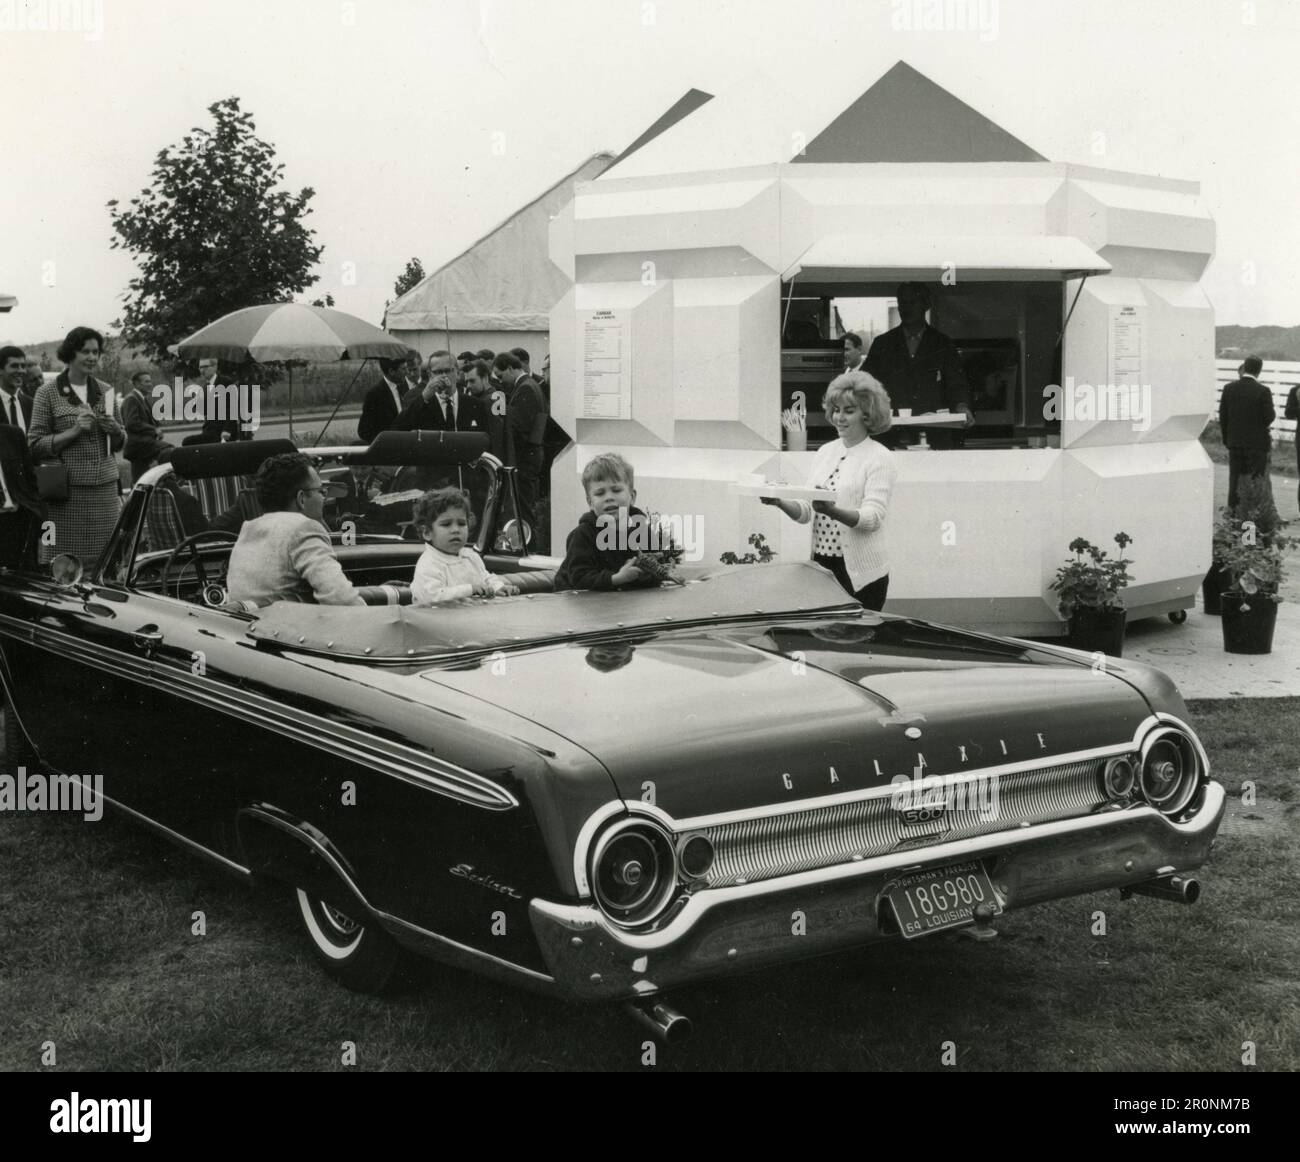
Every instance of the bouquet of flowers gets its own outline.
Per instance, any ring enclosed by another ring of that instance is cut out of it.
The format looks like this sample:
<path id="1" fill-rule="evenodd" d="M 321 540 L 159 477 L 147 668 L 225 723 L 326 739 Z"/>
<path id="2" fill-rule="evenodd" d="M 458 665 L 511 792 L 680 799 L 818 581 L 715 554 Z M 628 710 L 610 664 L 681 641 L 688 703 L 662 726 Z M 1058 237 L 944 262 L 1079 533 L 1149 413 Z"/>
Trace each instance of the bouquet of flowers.
<path id="1" fill-rule="evenodd" d="M 671 522 L 656 513 L 649 513 L 646 519 L 649 532 L 648 547 L 638 551 L 633 562 L 642 572 L 660 582 L 669 581 L 679 586 L 685 583 L 674 575 L 674 569 L 683 559 L 684 549 L 674 540 Z"/>

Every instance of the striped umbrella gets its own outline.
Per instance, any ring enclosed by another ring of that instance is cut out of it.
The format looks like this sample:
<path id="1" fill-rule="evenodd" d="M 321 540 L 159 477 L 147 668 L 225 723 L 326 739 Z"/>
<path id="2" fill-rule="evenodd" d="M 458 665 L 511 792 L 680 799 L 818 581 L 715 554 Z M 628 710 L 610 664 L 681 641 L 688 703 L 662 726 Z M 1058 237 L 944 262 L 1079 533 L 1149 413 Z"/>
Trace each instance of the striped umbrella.
<path id="1" fill-rule="evenodd" d="M 327 362 L 356 358 L 404 358 L 410 350 L 407 345 L 358 317 L 334 309 L 288 302 L 256 306 L 234 311 L 195 332 L 176 346 L 182 358 L 215 358 L 230 361 L 289 362 L 289 427 L 292 440 L 293 418 L 292 361 Z"/>

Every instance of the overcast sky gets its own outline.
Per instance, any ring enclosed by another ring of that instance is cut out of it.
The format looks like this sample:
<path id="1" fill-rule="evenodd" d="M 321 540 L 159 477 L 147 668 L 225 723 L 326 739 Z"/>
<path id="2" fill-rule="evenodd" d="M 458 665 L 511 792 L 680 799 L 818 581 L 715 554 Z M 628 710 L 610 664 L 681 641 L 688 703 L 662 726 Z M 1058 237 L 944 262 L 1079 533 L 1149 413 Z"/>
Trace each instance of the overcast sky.
<path id="1" fill-rule="evenodd" d="M 815 90 L 826 75 L 861 92 L 901 57 L 1050 159 L 1198 180 L 1217 226 L 1218 251 L 1204 281 L 1220 323 L 1300 324 L 1300 0 L 983 0 L 978 29 L 906 30 L 932 0 L 480 0 L 185 0 L 65 0 L 36 7 L 84 12 L 91 32 L 15 29 L 23 0 L 0 0 L 0 292 L 18 295 L 21 305 L 0 320 L 0 338 L 29 342 L 60 337 L 74 324 L 105 326 L 117 316 L 133 264 L 110 246 L 109 198 L 129 199 L 147 184 L 155 154 L 197 124 L 208 124 L 207 105 L 236 94 L 285 164 L 287 185 L 317 190 L 310 222 L 324 246 L 319 283 L 305 299 L 330 290 L 341 308 L 378 322 L 396 276 L 412 254 L 433 271 L 597 150 L 619 151 L 690 86 L 717 93 L 759 69 L 796 91 Z"/>

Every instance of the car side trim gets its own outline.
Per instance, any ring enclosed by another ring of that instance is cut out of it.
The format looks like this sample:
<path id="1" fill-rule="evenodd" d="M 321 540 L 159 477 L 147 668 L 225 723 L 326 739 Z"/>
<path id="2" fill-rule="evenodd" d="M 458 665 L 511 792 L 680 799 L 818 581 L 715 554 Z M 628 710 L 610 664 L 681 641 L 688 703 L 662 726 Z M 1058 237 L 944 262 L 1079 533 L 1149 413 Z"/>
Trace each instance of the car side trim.
<path id="1" fill-rule="evenodd" d="M 421 948 L 440 961 L 483 971 L 495 971 L 497 975 L 506 975 L 513 979 L 519 977 L 536 986 L 549 986 L 555 983 L 551 976 L 482 951 L 375 908 L 368 900 L 349 872 L 329 848 L 303 827 L 297 826 L 289 819 L 263 805 L 245 808 L 240 812 L 243 816 L 259 820 L 289 834 L 312 849 L 330 868 L 371 917 L 400 943 Z"/>
<path id="2" fill-rule="evenodd" d="M 159 674 L 165 675 L 177 696 L 348 760 L 358 762 L 416 786 L 472 806 L 498 811 L 516 809 L 520 801 L 510 792 L 488 778 L 406 745 L 372 736 L 358 728 L 298 709 L 289 710 L 271 699 L 214 679 L 123 655 L 107 656 L 104 650 L 89 646 L 73 635 L 39 624 L 0 614 L 0 633 L 18 638 L 17 627 L 32 635 L 19 640 L 69 659 L 156 689 Z"/>

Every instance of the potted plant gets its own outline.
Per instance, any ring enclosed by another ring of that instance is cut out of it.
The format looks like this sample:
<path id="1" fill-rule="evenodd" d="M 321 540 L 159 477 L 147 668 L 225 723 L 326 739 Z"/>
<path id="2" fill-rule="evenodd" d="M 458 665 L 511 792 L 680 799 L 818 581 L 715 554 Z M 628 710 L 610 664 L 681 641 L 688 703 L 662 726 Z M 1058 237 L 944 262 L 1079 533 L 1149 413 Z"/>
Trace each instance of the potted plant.
<path id="1" fill-rule="evenodd" d="M 1083 538 L 1076 538 L 1068 547 L 1075 556 L 1060 567 L 1050 588 L 1059 594 L 1058 603 L 1061 615 L 1069 621 L 1069 645 L 1078 649 L 1121 657 L 1127 614 L 1119 593 L 1131 582 L 1127 570 L 1130 560 L 1122 556 L 1123 550 L 1133 539 L 1121 531 L 1114 538 L 1121 555 L 1115 559 Z"/>
<path id="2" fill-rule="evenodd" d="M 1237 507 L 1222 509 L 1214 530 L 1214 554 L 1222 564 L 1225 586 L 1221 596 L 1221 618 L 1225 653 L 1270 654 L 1276 619 L 1280 585 L 1284 575 L 1284 552 L 1296 542 L 1281 531 L 1287 524 L 1277 512 L 1270 485 L 1264 477 L 1247 477 L 1239 483 Z"/>

